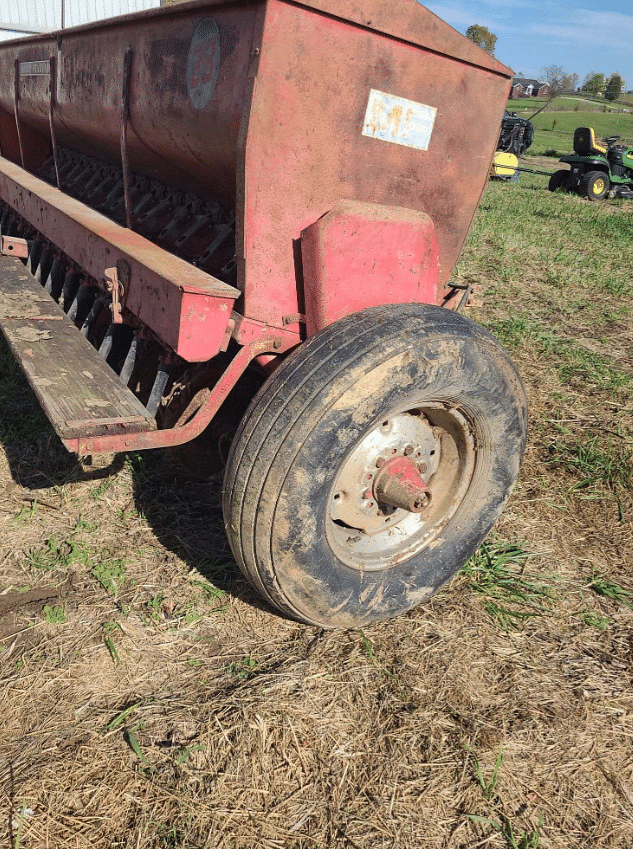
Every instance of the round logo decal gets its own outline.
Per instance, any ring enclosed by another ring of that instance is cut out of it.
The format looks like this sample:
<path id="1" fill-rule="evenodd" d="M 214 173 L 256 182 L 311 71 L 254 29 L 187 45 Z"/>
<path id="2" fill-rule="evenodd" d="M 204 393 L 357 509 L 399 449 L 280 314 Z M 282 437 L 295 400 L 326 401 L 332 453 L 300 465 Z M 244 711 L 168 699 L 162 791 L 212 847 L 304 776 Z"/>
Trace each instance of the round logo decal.
<path id="1" fill-rule="evenodd" d="M 190 99 L 195 108 L 200 109 L 204 107 L 212 97 L 216 82 L 220 60 L 220 41 L 219 32 L 216 22 L 212 19 L 205 19 L 198 24 L 193 35 L 188 56 L 187 73 L 187 82 Z"/>

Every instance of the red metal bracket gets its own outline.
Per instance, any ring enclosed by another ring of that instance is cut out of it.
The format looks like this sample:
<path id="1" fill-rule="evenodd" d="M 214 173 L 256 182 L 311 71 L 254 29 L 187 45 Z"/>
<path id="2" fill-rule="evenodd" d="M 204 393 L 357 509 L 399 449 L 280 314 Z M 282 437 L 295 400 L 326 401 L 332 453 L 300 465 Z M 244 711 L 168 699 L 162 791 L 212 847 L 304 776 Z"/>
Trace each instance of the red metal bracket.
<path id="1" fill-rule="evenodd" d="M 0 244 L 0 254 L 7 256 L 12 256 L 20 258 L 28 258 L 29 250 L 27 240 L 15 237 L 2 236 Z"/>
<path id="2" fill-rule="evenodd" d="M 121 259 L 129 265 L 131 283 L 126 289 L 126 308 L 154 331 L 164 344 L 189 362 L 204 362 L 217 354 L 225 332 L 231 308 L 241 293 L 238 289 L 206 273 L 154 244 L 133 231 L 122 227 L 0 156 L 0 197 L 41 234 L 74 262 L 81 266 L 83 272 L 95 280 L 102 279 L 106 267 L 116 266 L 121 281 Z"/>
<path id="3" fill-rule="evenodd" d="M 105 282 L 106 288 L 111 297 L 111 302 L 112 322 L 115 324 L 123 324 L 122 308 L 129 285 L 130 275 L 130 265 L 121 259 L 116 266 L 105 269 Z"/>
<path id="4" fill-rule="evenodd" d="M 275 351 L 288 350 L 301 342 L 301 338 L 297 332 L 269 326 L 265 323 L 245 317 L 232 311 L 229 324 L 232 325 L 232 337 L 241 345 L 247 345 L 255 343 L 259 340 L 271 336 L 278 342 L 274 346 Z"/>
<path id="5" fill-rule="evenodd" d="M 63 440 L 65 447 L 69 450 L 81 455 L 140 450 L 176 446 L 189 441 L 200 435 L 209 424 L 232 389 L 251 361 L 262 354 L 274 351 L 280 354 L 297 344 L 296 338 L 291 341 L 281 337 L 285 335 L 282 330 L 279 335 L 272 334 L 244 346 L 237 354 L 211 391 L 208 397 L 193 418 L 180 427 L 170 429 L 67 439 Z"/>

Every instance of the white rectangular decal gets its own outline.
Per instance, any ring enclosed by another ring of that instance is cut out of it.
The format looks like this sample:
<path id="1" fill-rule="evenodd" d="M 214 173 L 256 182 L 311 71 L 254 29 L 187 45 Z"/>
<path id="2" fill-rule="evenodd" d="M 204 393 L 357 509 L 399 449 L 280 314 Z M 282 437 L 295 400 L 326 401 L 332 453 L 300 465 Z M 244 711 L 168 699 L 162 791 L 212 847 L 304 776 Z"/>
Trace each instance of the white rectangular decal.
<path id="1" fill-rule="evenodd" d="M 433 107 L 372 89 L 369 96 L 362 133 L 366 136 L 422 150 L 428 150 L 437 110 Z"/>
<path id="2" fill-rule="evenodd" d="M 20 62 L 19 69 L 20 75 L 21 77 L 32 76 L 45 76 L 50 77 L 50 60 L 41 60 L 39 61 Z"/>

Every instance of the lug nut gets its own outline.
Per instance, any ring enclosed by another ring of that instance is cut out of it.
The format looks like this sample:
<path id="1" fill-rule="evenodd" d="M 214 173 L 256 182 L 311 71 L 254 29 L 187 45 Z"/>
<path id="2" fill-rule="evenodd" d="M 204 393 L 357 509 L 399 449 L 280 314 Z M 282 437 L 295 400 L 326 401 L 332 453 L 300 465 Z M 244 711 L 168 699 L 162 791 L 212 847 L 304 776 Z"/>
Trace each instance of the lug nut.
<path id="1" fill-rule="evenodd" d="M 428 468 L 426 463 L 420 463 L 418 466 L 418 470 L 422 473 L 426 472 Z"/>
<path id="2" fill-rule="evenodd" d="M 376 461 L 377 462 L 375 464 L 377 468 L 380 468 L 384 466 L 386 461 L 383 457 L 379 457 Z"/>
<path id="3" fill-rule="evenodd" d="M 412 445 L 406 445 L 404 449 L 404 455 L 407 456 L 411 455 L 413 453 L 414 449 Z"/>

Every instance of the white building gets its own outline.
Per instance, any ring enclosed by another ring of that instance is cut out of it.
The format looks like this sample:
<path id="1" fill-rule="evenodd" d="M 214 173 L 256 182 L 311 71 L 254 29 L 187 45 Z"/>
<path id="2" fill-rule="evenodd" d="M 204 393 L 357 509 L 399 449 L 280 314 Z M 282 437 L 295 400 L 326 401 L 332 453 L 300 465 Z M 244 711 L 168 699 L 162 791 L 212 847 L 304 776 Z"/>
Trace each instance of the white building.
<path id="1" fill-rule="evenodd" d="M 156 7 L 162 5 L 161 0 L 2 0 L 0 7 L 0 40 L 5 40 L 26 34 L 47 32 L 62 29 L 62 13 L 64 28 Z"/>

